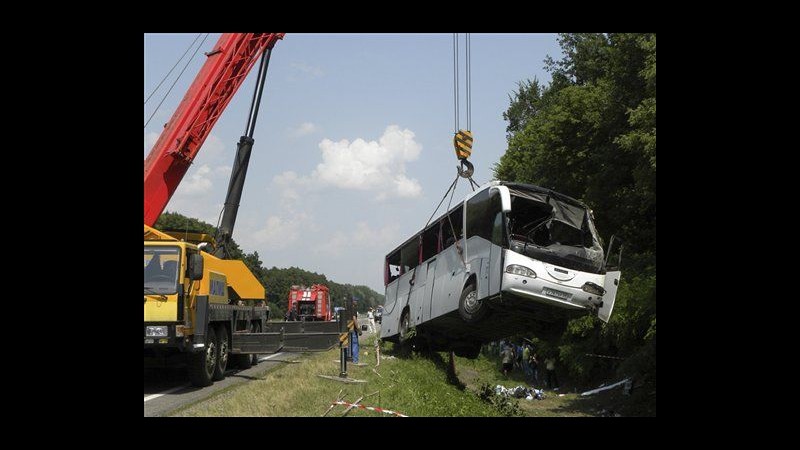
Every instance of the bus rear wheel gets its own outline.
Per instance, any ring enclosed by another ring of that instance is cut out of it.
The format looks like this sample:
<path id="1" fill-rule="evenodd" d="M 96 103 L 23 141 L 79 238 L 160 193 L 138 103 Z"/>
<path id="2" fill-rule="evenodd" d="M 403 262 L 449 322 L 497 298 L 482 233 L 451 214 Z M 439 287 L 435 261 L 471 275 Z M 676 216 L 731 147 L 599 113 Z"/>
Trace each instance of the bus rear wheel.
<path id="1" fill-rule="evenodd" d="M 409 311 L 407 310 L 402 313 L 401 318 L 399 325 L 399 342 L 402 346 L 408 344 L 410 331 Z"/>
<path id="2" fill-rule="evenodd" d="M 476 323 L 483 319 L 488 314 L 488 306 L 482 301 L 478 300 L 477 292 L 474 284 L 468 284 L 462 292 L 459 303 L 459 314 L 464 321 L 468 323 Z"/>

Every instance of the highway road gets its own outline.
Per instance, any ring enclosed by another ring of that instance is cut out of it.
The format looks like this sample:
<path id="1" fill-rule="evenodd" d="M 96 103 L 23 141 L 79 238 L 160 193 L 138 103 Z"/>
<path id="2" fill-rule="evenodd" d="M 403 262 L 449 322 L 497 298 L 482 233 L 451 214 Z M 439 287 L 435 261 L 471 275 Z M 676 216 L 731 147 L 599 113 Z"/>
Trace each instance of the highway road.
<path id="1" fill-rule="evenodd" d="M 270 355 L 262 355 L 259 359 L 259 364 L 245 370 L 234 369 L 226 372 L 226 379 L 214 382 L 211 386 L 200 388 L 191 386 L 188 381 L 188 376 L 185 369 L 158 369 L 144 370 L 144 416 L 148 417 L 168 415 L 172 411 L 184 405 L 204 399 L 216 392 L 229 386 L 246 382 L 256 378 L 268 370 L 283 364 L 281 361 L 295 360 L 300 357 L 300 353 L 282 352 Z"/>
<path id="2" fill-rule="evenodd" d="M 199 388 L 191 386 L 185 369 L 149 369 L 144 371 L 144 417 L 164 416 L 184 405 L 202 400 L 216 392 L 229 386 L 246 382 L 256 378 L 268 370 L 284 364 L 280 361 L 296 360 L 301 357 L 303 353 L 281 352 L 270 355 L 262 355 L 259 359 L 259 364 L 245 370 L 234 369 L 226 372 L 226 378 L 221 381 L 216 381 L 210 386 L 203 388 Z M 359 325 L 367 324 L 366 314 L 359 314 Z M 379 330 L 380 324 L 376 326 Z M 365 331 L 365 335 L 369 333 Z"/>

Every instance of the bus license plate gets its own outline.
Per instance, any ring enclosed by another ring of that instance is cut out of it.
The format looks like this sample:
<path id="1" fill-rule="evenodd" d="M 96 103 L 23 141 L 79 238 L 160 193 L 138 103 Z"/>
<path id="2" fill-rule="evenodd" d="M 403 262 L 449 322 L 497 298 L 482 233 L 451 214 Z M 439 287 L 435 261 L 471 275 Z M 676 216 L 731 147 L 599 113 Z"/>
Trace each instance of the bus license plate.
<path id="1" fill-rule="evenodd" d="M 543 293 L 546 295 L 557 298 L 565 300 L 569 300 L 572 296 L 572 294 L 566 293 L 561 291 L 550 289 L 546 287 L 543 288 Z"/>

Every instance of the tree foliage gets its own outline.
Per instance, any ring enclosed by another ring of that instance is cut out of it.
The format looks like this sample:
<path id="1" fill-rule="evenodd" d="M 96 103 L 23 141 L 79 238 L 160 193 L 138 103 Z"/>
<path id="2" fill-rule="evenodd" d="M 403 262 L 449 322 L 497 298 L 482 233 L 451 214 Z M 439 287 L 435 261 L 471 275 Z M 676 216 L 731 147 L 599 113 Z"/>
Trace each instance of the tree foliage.
<path id="1" fill-rule="evenodd" d="M 267 301 L 271 308 L 271 316 L 275 318 L 282 318 L 287 308 L 289 291 L 292 285 L 304 285 L 309 287 L 313 284 L 325 284 L 330 290 L 330 294 L 333 301 L 333 306 L 344 306 L 345 299 L 355 298 L 358 303 L 358 310 L 364 312 L 367 308 L 376 306 L 384 303 L 384 295 L 378 293 L 366 286 L 361 285 L 341 284 L 328 279 L 325 275 L 307 271 L 297 267 L 283 268 L 273 267 L 267 270 L 257 251 L 250 253 L 245 253 L 233 239 L 229 248 L 232 254 L 232 259 L 241 259 L 266 289 Z M 216 229 L 208 223 L 176 213 L 165 212 L 160 217 L 155 225 L 156 229 L 163 230 L 167 229 L 206 233 L 213 237 Z"/>
<path id="2" fill-rule="evenodd" d="M 613 234 L 624 239 L 623 274 L 612 319 L 605 327 L 593 316 L 573 320 L 555 348 L 573 379 L 584 382 L 614 370 L 639 376 L 640 381 L 655 383 L 656 285 L 656 34 L 612 34 L 578 33 L 560 35 L 559 41 L 564 57 L 558 61 L 548 56 L 544 64 L 553 77 L 549 86 L 543 86 L 536 80 L 519 82 L 517 90 L 510 97 L 510 105 L 504 116 L 507 121 L 508 149 L 494 168 L 496 179 L 530 183 L 550 188 L 582 200 L 594 210 L 599 233 L 606 238 Z M 625 357 L 625 361 L 590 357 L 586 354 L 600 354 Z"/>

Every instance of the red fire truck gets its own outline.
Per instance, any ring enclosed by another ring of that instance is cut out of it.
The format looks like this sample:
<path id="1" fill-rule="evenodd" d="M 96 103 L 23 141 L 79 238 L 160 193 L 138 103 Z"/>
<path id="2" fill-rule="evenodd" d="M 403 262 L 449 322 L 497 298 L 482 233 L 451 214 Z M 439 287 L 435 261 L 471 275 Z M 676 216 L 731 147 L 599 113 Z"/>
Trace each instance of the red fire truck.
<path id="1" fill-rule="evenodd" d="M 290 319 L 305 321 L 328 321 L 332 320 L 332 310 L 329 290 L 326 285 L 315 284 L 309 287 L 293 285 L 290 290 L 288 301 L 288 312 Z"/>

